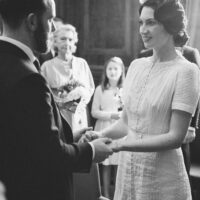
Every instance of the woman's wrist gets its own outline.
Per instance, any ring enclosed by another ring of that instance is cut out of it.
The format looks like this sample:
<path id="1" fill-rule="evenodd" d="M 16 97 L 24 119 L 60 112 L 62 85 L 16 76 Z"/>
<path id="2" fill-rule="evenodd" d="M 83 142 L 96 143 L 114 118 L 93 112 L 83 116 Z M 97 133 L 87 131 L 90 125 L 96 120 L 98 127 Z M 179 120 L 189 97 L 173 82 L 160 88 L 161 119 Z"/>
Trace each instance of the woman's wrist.
<path id="1" fill-rule="evenodd" d="M 114 118 L 112 117 L 112 113 L 109 114 L 109 119 L 110 119 Z"/>
<path id="2" fill-rule="evenodd" d="M 122 141 L 120 140 L 114 140 L 113 143 L 113 147 L 112 148 L 114 152 L 118 152 L 123 150 L 122 145 Z"/>
<path id="3" fill-rule="evenodd" d="M 117 146 L 120 152 L 121 151 L 123 150 L 123 140 L 117 140 Z"/>
<path id="4" fill-rule="evenodd" d="M 101 131 L 99 132 L 98 133 L 98 137 L 101 138 L 106 137 L 104 136 L 102 131 Z"/>

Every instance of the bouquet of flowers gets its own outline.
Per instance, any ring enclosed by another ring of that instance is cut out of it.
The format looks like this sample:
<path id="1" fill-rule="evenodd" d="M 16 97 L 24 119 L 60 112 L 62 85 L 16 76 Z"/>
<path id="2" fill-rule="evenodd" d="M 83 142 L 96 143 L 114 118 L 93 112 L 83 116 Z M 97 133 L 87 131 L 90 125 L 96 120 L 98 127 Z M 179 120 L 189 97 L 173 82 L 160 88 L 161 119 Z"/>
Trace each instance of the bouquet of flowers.
<path id="1" fill-rule="evenodd" d="M 70 101 L 79 103 L 81 99 L 82 95 L 82 89 L 84 86 L 77 80 L 73 78 L 70 78 L 67 83 L 59 88 L 55 89 L 57 90 L 53 92 L 54 94 L 55 101 L 58 103 L 62 103 L 61 104 L 70 102 L 72 102 Z"/>
<path id="2" fill-rule="evenodd" d="M 122 88 L 119 88 L 115 94 L 115 97 L 118 103 L 118 111 L 122 111 L 124 104 L 123 106 L 122 95 Z"/>

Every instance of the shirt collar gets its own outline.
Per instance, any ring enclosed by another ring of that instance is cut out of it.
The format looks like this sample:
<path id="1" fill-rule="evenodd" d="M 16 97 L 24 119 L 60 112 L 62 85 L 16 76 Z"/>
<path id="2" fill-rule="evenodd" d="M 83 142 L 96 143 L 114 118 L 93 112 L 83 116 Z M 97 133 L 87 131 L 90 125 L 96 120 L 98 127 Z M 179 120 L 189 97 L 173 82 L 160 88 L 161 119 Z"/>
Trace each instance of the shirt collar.
<path id="1" fill-rule="evenodd" d="M 16 46 L 26 53 L 29 58 L 31 61 L 32 62 L 34 62 L 36 58 L 33 53 L 31 49 L 26 45 L 19 41 L 5 36 L 0 36 L 0 40 L 8 42 Z"/>

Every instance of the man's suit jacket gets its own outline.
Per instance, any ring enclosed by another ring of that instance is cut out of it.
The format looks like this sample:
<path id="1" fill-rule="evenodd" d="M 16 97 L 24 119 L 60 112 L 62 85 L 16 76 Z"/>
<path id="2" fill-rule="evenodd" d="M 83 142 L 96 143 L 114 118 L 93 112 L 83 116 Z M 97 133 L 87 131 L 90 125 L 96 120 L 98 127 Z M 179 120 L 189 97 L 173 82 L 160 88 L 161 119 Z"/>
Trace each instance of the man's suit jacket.
<path id="1" fill-rule="evenodd" d="M 92 160 L 92 148 L 88 143 L 80 144 L 72 144 L 73 140 L 72 132 L 69 126 L 60 114 L 55 104 L 50 90 L 45 80 L 37 71 L 26 54 L 19 48 L 7 42 L 0 41 L 0 179 L 5 184 L 7 192 L 6 193 L 8 200 L 69 200 L 73 199 L 72 177 L 72 172 L 88 172 L 91 166 Z"/>

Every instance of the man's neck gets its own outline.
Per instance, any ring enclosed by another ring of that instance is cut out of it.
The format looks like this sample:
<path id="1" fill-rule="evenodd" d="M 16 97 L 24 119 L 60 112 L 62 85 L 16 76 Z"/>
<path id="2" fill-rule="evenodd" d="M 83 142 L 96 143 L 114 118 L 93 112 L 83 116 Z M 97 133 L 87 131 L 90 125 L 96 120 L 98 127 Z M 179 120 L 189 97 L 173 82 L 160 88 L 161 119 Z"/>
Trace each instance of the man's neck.
<path id="1" fill-rule="evenodd" d="M 32 63 L 35 59 L 35 57 L 32 50 L 25 44 L 21 42 L 20 41 L 13 38 L 9 37 L 2 35 L 4 36 L 0 36 L 0 40 L 2 40 L 10 43 L 16 46 L 26 53 L 29 58 L 30 58 L 30 59 Z"/>
<path id="2" fill-rule="evenodd" d="M 3 30 L 2 36 L 10 38 L 18 41 L 22 43 L 27 46 L 33 51 L 33 48 L 31 44 L 31 40 L 30 37 L 27 32 L 23 29 L 19 27 L 17 30 L 12 30 L 8 27 L 5 26 Z"/>

